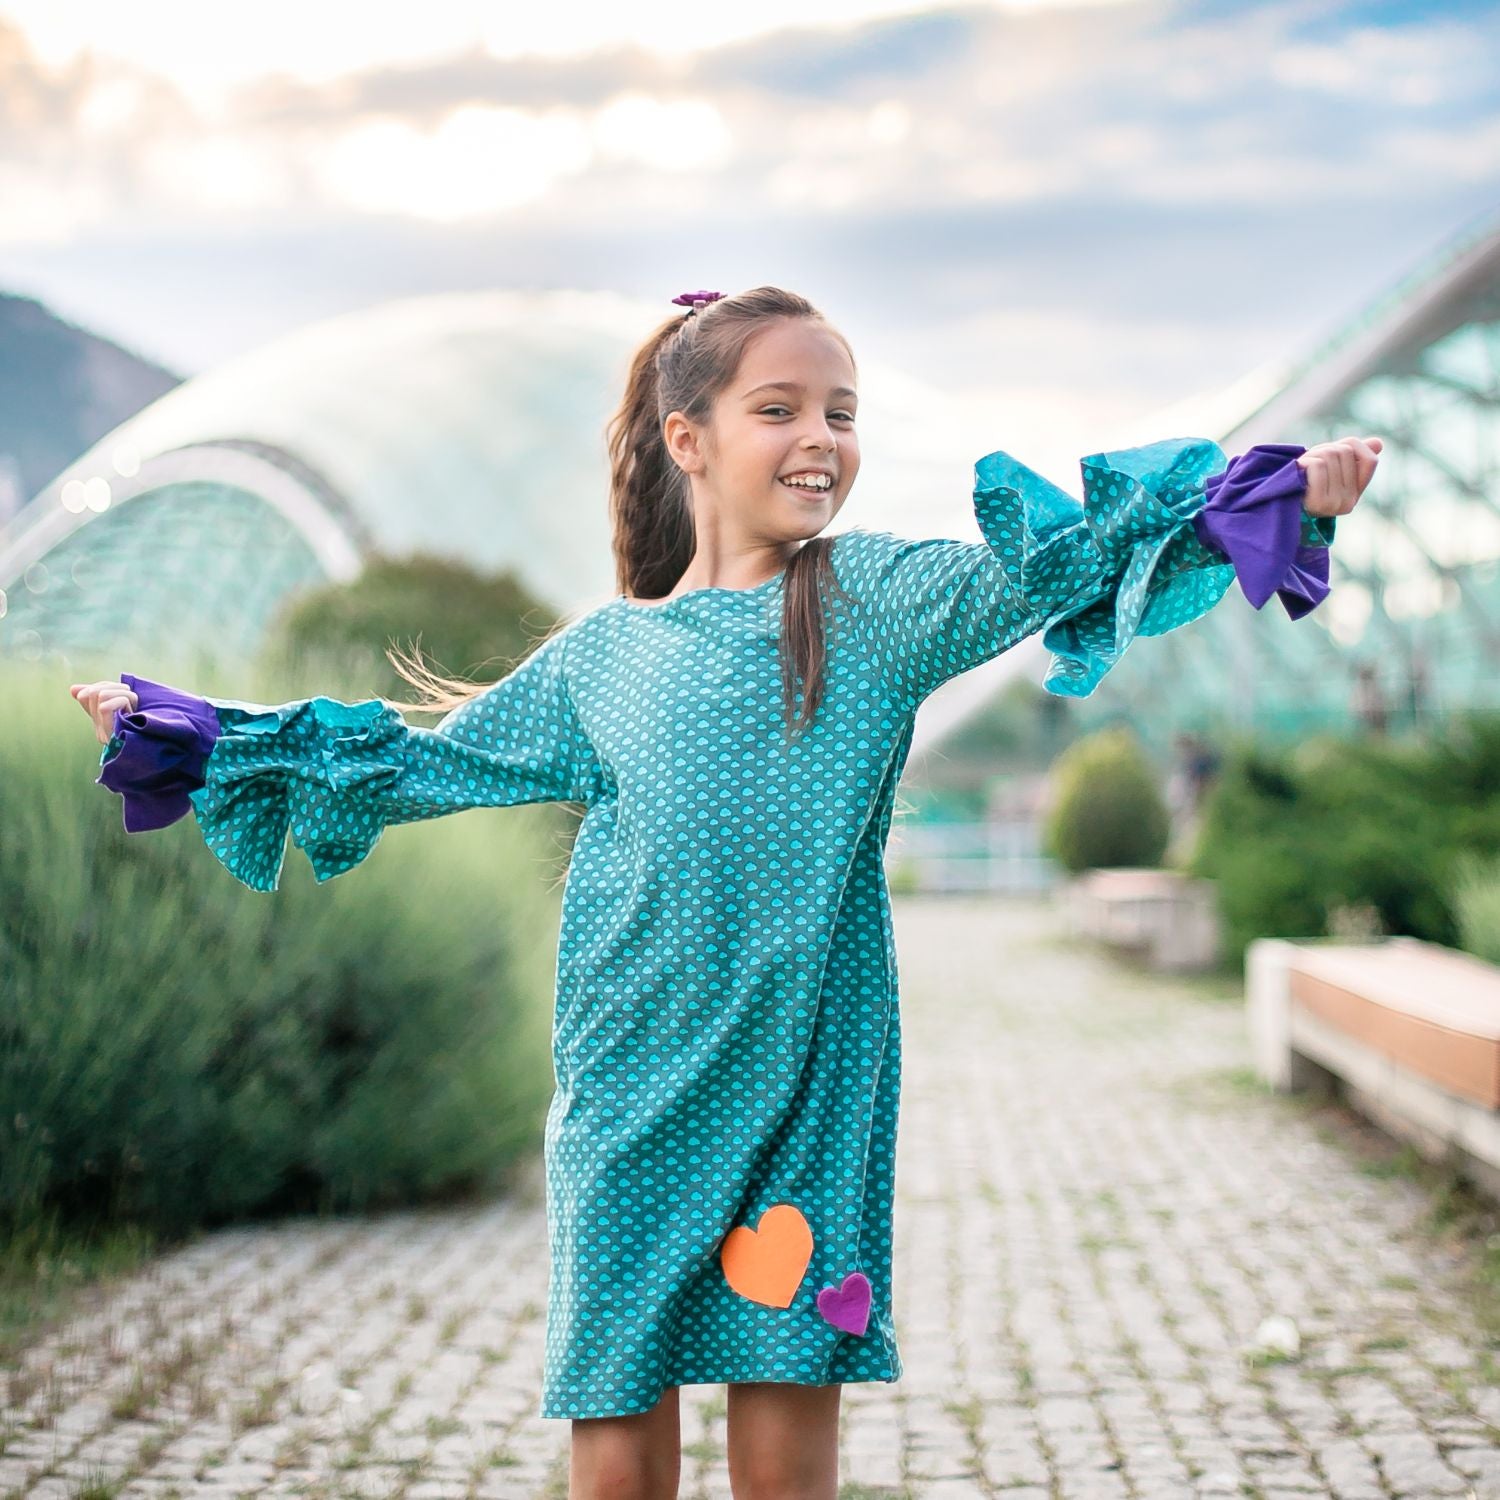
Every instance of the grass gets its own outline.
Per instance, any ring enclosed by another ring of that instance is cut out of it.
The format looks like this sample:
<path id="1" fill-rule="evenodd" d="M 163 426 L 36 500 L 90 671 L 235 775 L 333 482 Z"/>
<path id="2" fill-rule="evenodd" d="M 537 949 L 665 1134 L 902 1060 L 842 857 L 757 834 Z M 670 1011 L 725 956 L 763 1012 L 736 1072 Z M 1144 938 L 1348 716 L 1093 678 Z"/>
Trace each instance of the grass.
<path id="1" fill-rule="evenodd" d="M 1440 1379 L 1464 1404 L 1470 1404 L 1470 1385 L 1486 1385 L 1500 1370 L 1500 1203 L 1484 1191 L 1456 1164 L 1429 1162 L 1411 1143 L 1386 1133 L 1353 1107 L 1338 1088 L 1283 1094 L 1262 1079 L 1253 1068 L 1243 1067 L 1209 1071 L 1163 1085 L 1180 1103 L 1193 1108 L 1224 1109 L 1259 1100 L 1287 1113 L 1301 1113 L 1323 1143 L 1344 1153 L 1355 1170 L 1373 1179 L 1410 1182 L 1423 1191 L 1426 1201 L 1413 1229 L 1440 1248 L 1452 1272 L 1446 1279 L 1463 1308 L 1463 1317 L 1479 1346 L 1475 1364 L 1467 1371 L 1445 1372 Z M 1409 1346 L 1406 1334 L 1383 1330 L 1361 1345 L 1360 1353 L 1397 1352 Z M 1208 975 L 1193 983 L 1177 976 L 1173 988 L 1193 990 L 1199 999 L 1214 1000 L 1218 980 Z M 1411 1276 L 1386 1276 L 1381 1283 L 1388 1290 L 1416 1293 L 1421 1289 Z M 1382 1367 L 1365 1362 L 1320 1373 L 1325 1378 L 1377 1371 Z M 1283 1356 L 1261 1351 L 1247 1358 L 1256 1367 L 1283 1362 Z"/>
<path id="2" fill-rule="evenodd" d="M 123 1487 L 124 1479 L 112 1477 L 103 1471 L 91 1471 L 87 1478 L 72 1492 L 71 1500 L 114 1500 Z"/>
<path id="3" fill-rule="evenodd" d="M 72 1313 L 94 1289 L 138 1269 L 163 1248 L 155 1233 L 128 1224 L 89 1231 L 65 1228 L 54 1213 L 21 1225 L 0 1228 L 0 1364 L 9 1364 L 19 1352 Z"/>
<path id="4" fill-rule="evenodd" d="M 1433 1237 L 1459 1248 L 1466 1262 L 1461 1282 L 1475 1314 L 1476 1325 L 1496 1348 L 1500 1350 L 1500 1206 L 1477 1190 L 1466 1178 L 1451 1171 L 1432 1168 L 1425 1162 L 1421 1165 L 1435 1175 L 1431 1198 L 1423 1226 Z"/>
<path id="5" fill-rule="evenodd" d="M 1237 962 L 1231 966 L 1194 972 L 1166 972 L 1155 970 L 1145 971 L 1154 985 L 1170 985 L 1180 998 L 1207 1004 L 1243 1006 L 1245 997 L 1245 983 L 1242 964 Z"/>
<path id="6" fill-rule="evenodd" d="M 1310 1114 L 1318 1108 L 1320 1101 L 1307 1094 L 1281 1092 L 1260 1077 L 1252 1066 L 1237 1066 L 1207 1070 L 1169 1079 L 1153 1086 L 1186 1107 L 1207 1111 L 1235 1110 L 1249 1100 L 1259 1100 L 1287 1114 Z"/>
<path id="7" fill-rule="evenodd" d="M 1500 1352 L 1500 1204 L 1483 1192 L 1455 1165 L 1429 1162 L 1408 1142 L 1393 1139 L 1341 1101 L 1326 1102 L 1319 1110 L 1322 1120 L 1333 1122 L 1332 1141 L 1353 1153 L 1358 1171 L 1377 1180 L 1407 1180 L 1423 1190 L 1427 1200 L 1414 1228 L 1442 1249 L 1453 1269 L 1452 1287 L 1465 1305 L 1473 1327 L 1496 1352 Z M 1387 1278 L 1393 1290 L 1415 1290 L 1407 1278 Z"/>
<path id="8" fill-rule="evenodd" d="M 1337 1093 L 1325 1096 L 1314 1092 L 1280 1094 L 1248 1067 L 1207 1072 L 1165 1085 L 1182 1102 L 1198 1107 L 1228 1107 L 1237 1100 L 1265 1099 L 1277 1108 L 1304 1113 L 1324 1143 L 1347 1154 L 1357 1172 L 1378 1180 L 1407 1180 L 1425 1191 L 1427 1202 L 1415 1228 L 1443 1249 L 1454 1269 L 1453 1285 L 1481 1337 L 1500 1351 L 1500 1204 L 1483 1192 L 1456 1165 L 1428 1162 L 1411 1143 L 1390 1136 L 1356 1110 Z M 1417 1284 L 1409 1277 L 1386 1277 L 1384 1284 L 1391 1290 L 1417 1291 Z"/>
<path id="9" fill-rule="evenodd" d="M 276 1418 L 278 1402 L 287 1389 L 289 1383 L 284 1377 L 277 1377 L 257 1385 L 248 1400 L 235 1404 L 231 1412 L 231 1425 L 233 1433 L 237 1436 L 250 1428 L 270 1425 Z"/>

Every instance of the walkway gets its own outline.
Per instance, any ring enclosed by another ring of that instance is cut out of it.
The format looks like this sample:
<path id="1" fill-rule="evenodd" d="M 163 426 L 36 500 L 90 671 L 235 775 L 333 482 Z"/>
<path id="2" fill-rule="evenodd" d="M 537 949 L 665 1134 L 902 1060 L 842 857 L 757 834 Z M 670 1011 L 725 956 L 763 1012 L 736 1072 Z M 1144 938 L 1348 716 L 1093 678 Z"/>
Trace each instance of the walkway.
<path id="1" fill-rule="evenodd" d="M 846 1390 L 844 1500 L 1165 1500 L 1201 1496 L 1500 1500 L 1500 1382 L 1449 1261 L 1421 1227 L 1427 1194 L 1404 1178 L 1361 1171 L 1360 1131 L 1334 1130 L 1305 1104 L 1264 1095 L 1250 1080 L 1241 1006 L 1192 987 L 1132 974 L 1065 942 L 1044 904 L 911 900 L 898 906 L 906 1045 L 898 1214 L 897 1317 L 907 1372 L 900 1384 Z M 125 1496 L 401 1496 L 408 1500 L 526 1500 L 565 1496 L 567 1424 L 536 1419 L 545 1296 L 545 1226 L 535 1189 L 530 1203 L 222 1232 L 165 1259 L 37 1350 L 10 1380 L 0 1451 L 0 1494 L 44 1500 Z M 684 1498 L 726 1498 L 721 1388 L 684 1391 Z M 1301 1337 L 1295 1356 L 1256 1352 L 1257 1331 L 1271 1314 L 1290 1319 Z"/>

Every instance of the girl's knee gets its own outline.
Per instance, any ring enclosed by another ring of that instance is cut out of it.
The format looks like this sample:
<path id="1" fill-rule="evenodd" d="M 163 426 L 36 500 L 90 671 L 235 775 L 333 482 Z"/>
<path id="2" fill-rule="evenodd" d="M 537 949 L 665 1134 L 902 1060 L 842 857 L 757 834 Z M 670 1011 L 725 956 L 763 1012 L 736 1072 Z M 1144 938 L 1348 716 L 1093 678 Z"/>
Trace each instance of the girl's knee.
<path id="1" fill-rule="evenodd" d="M 567 1500 L 677 1500 L 679 1476 L 677 1464 L 635 1453 L 612 1452 L 594 1457 L 581 1466 L 574 1458 Z"/>
<path id="2" fill-rule="evenodd" d="M 735 1500 L 834 1500 L 838 1486 L 838 1419 L 840 1387 L 808 1387 L 755 1383 L 731 1387 L 728 1413 L 730 1473 Z"/>
<path id="3" fill-rule="evenodd" d="M 676 1500 L 680 1466 L 680 1437 L 676 1389 L 672 1389 L 651 1411 L 631 1416 L 575 1420 L 572 1425 L 569 1500 Z"/>

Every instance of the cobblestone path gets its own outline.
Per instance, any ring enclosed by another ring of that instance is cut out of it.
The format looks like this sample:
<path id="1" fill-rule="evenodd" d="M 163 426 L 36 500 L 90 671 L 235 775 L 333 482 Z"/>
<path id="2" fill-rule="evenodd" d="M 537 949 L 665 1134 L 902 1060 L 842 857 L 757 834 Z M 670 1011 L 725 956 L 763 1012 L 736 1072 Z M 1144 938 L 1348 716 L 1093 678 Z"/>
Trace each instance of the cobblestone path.
<path id="1" fill-rule="evenodd" d="M 1500 1500 L 1500 1394 L 1495 1365 L 1441 1249 L 1421 1228 L 1428 1193 L 1404 1178 L 1361 1171 L 1359 1154 L 1301 1103 L 1268 1096 L 1250 1084 L 1242 1007 L 1122 967 L 1067 942 L 1044 903 L 924 899 L 897 905 L 906 1058 L 898 1171 L 896 1311 L 906 1369 L 902 1382 L 845 1389 L 842 1500 L 1164 1500 L 1201 1496 Z M 529 1199 L 478 1209 L 221 1231 L 162 1259 L 34 1348 L 1 1391 L 0 1496 L 78 1500 L 123 1496 L 398 1496 L 412 1500 L 564 1497 L 568 1424 L 536 1418 L 546 1285 L 545 1224 L 535 1183 Z M 683 1497 L 727 1498 L 722 1387 L 683 1391 Z M 1256 1343 L 1267 1316 L 1293 1320 L 1301 1349 L 1278 1360 Z"/>

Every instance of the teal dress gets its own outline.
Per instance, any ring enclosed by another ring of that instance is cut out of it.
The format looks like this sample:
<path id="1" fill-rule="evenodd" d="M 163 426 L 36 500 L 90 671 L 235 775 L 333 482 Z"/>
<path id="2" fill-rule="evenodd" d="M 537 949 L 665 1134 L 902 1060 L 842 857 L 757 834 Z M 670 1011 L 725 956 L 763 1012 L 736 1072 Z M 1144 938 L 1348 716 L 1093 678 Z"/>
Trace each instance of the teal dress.
<path id="1" fill-rule="evenodd" d="M 323 882 L 369 855 L 384 826 L 471 809 L 560 799 L 584 805 L 564 890 L 552 1042 L 556 1083 L 544 1135 L 551 1260 L 541 1416 L 584 1419 L 648 1411 L 669 1386 L 704 1383 L 895 1381 L 902 1367 L 891 1311 L 892 1214 L 901 1052 L 897 965 L 883 853 L 918 707 L 935 688 L 1041 630 L 1053 656 L 1046 683 L 1053 693 L 1088 694 L 1136 635 L 1160 634 L 1205 613 L 1225 594 L 1236 568 L 1190 524 L 1225 456 L 1209 441 L 1181 439 L 1084 459 L 1085 507 L 1002 452 L 981 460 L 974 500 L 983 541 L 919 540 L 855 529 L 834 538 L 824 701 L 813 725 L 790 742 L 783 737 L 779 657 L 782 575 L 750 588 L 703 587 L 654 606 L 615 597 L 552 634 L 508 676 L 430 729 L 411 727 L 381 699 L 347 705 L 324 697 L 271 707 L 208 698 L 219 728 L 189 801 L 211 851 L 246 886 L 275 889 L 289 832 Z M 1303 517 L 1302 542 L 1327 545 L 1333 524 Z"/>

